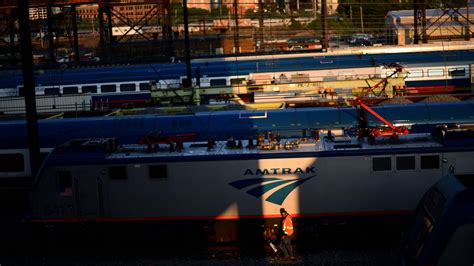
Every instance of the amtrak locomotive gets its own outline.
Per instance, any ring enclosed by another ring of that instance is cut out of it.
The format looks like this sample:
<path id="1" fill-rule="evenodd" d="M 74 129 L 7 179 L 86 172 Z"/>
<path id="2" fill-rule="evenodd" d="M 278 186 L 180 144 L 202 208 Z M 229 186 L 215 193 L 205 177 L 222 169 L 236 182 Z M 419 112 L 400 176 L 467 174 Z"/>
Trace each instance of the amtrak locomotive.
<path id="1" fill-rule="evenodd" d="M 139 145 L 117 145 L 116 139 L 74 140 L 53 150 L 44 162 L 38 175 L 33 184 L 31 222 L 54 224 L 82 222 L 107 224 L 120 221 L 134 222 L 153 221 L 187 221 L 191 224 L 207 221 L 227 223 L 227 229 L 219 232 L 228 241 L 237 240 L 238 220 L 255 220 L 263 223 L 279 217 L 279 209 L 283 207 L 300 221 L 321 217 L 346 216 L 406 215 L 412 213 L 425 192 L 442 177 L 449 173 L 474 174 L 474 135 L 468 130 L 451 131 L 439 131 L 437 135 L 417 134 L 400 136 L 398 143 L 388 143 L 386 139 L 379 139 L 373 144 L 346 134 L 320 133 L 311 138 L 288 138 L 270 134 L 266 137 L 259 133 L 255 140 L 194 142 L 150 147 Z"/>

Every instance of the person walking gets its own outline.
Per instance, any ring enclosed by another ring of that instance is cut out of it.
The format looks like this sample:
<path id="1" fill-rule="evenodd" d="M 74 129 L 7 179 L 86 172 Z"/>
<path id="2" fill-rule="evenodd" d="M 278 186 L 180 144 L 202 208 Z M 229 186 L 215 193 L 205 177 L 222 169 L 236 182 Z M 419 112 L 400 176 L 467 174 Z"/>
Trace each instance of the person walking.
<path id="1" fill-rule="evenodd" d="M 281 208 L 280 211 L 281 216 L 282 216 L 281 220 L 281 224 L 282 234 L 280 244 L 280 249 L 282 250 L 284 257 L 284 259 L 291 260 L 297 259 L 293 256 L 293 253 L 291 243 L 291 239 L 290 239 L 294 232 L 292 217 L 284 208 Z"/>

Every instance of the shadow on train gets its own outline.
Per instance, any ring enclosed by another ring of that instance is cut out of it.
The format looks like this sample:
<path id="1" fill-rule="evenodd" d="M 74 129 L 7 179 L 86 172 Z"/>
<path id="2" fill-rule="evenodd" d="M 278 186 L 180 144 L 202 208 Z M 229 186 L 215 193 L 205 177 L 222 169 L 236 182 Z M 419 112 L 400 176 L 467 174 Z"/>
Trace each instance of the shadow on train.
<path id="1" fill-rule="evenodd" d="M 212 228 L 216 223 L 207 221 L 130 222 L 106 223 L 82 223 L 61 227 L 39 224 L 33 225 L 22 222 L 2 222 L 1 227 L 2 241 L 0 245 L 0 257 L 12 257 L 87 256 L 134 256 L 155 257 L 171 259 L 182 256 L 189 258 L 206 258 L 212 256 L 230 256 L 234 258 L 247 257 L 265 258 L 274 255 L 264 237 L 264 227 L 259 225 L 260 220 L 253 220 L 242 219 L 237 221 L 239 232 L 237 237 L 241 239 L 228 242 L 220 242 Z M 335 222 L 329 218 L 313 220 L 295 220 L 295 228 L 300 231 L 296 239 L 292 242 L 296 255 L 308 253 L 316 253 L 325 251 L 378 249 L 385 250 L 398 250 L 402 232 L 406 230 L 412 221 L 412 216 L 395 219 L 375 217 L 369 222 L 356 219 L 348 219 L 343 222 Z M 224 222 L 219 230 L 225 230 L 234 226 Z M 278 240 L 273 242 L 278 245 Z M 279 218 L 273 221 L 278 222 Z"/>

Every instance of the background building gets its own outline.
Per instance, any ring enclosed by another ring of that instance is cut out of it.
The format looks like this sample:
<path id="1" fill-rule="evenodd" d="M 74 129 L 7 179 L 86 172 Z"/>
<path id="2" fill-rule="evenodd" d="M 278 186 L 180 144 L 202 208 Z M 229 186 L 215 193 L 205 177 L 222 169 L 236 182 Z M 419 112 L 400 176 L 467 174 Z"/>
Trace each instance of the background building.
<path id="1" fill-rule="evenodd" d="M 97 19 L 98 17 L 98 4 L 92 4 L 88 5 L 81 5 L 77 6 L 76 11 L 77 9 L 77 14 L 80 19 Z"/>

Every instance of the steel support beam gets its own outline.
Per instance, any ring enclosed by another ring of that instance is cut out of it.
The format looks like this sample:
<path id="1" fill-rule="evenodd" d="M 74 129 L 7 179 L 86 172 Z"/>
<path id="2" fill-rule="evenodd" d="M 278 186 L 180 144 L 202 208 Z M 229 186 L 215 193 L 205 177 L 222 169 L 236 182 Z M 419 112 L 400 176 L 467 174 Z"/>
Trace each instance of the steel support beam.
<path id="1" fill-rule="evenodd" d="M 426 6 L 424 0 L 415 0 L 414 3 L 414 44 L 418 44 L 421 39 L 423 43 L 427 43 L 426 26 Z"/>
<path id="2" fill-rule="evenodd" d="M 52 7 L 53 6 L 49 5 L 45 8 L 47 8 L 47 18 L 48 38 L 48 46 L 49 58 L 49 62 L 52 64 L 56 63 L 55 52 L 54 36 L 53 29 L 53 22 Z"/>
<path id="3" fill-rule="evenodd" d="M 165 47 L 164 49 L 165 53 L 166 56 L 170 57 L 170 58 L 175 56 L 173 45 L 172 24 L 170 12 L 170 8 L 169 1 L 164 0 L 161 5 L 159 10 L 161 25 L 162 23 L 162 42 Z"/>
<path id="4" fill-rule="evenodd" d="M 16 49 L 15 40 L 15 22 L 16 14 L 14 10 L 15 9 L 10 9 L 9 24 L 9 33 L 10 43 L 11 55 L 14 57 L 16 57 L 16 53 L 17 53 Z"/>
<path id="5" fill-rule="evenodd" d="M 73 31 L 73 35 L 74 53 L 74 58 L 75 62 L 79 62 L 80 60 L 79 47 L 78 38 L 77 19 L 76 9 L 76 5 L 71 5 L 72 23 Z"/>
<path id="6" fill-rule="evenodd" d="M 183 87 L 187 88 L 191 88 L 192 86 L 192 75 L 191 70 L 190 49 L 189 31 L 188 27 L 189 27 L 188 15 L 187 0 L 183 0 L 183 10 L 184 24 L 185 44 L 185 54 L 186 70 L 187 84 L 183 84 Z M 191 96 L 191 100 L 192 102 L 192 98 Z"/>
<path id="7" fill-rule="evenodd" d="M 465 27 L 465 40 L 469 41 L 471 36 L 470 28 L 470 24 L 469 7 L 469 1 L 470 0 L 466 1 L 466 19 L 467 19 Z"/>
<path id="8" fill-rule="evenodd" d="M 99 35 L 101 48 L 103 51 L 105 42 L 105 35 L 104 37 L 105 31 L 104 33 L 105 28 L 103 16 L 104 14 L 104 9 L 102 4 L 99 4 L 98 11 L 98 15 L 99 31 Z"/>
<path id="9" fill-rule="evenodd" d="M 264 15 L 263 17 L 264 11 L 263 4 L 263 0 L 258 0 L 259 19 L 258 39 L 260 42 L 259 50 L 260 49 L 264 47 Z"/>
<path id="10" fill-rule="evenodd" d="M 325 49 L 325 51 L 328 47 L 328 37 L 327 18 L 327 0 L 321 0 L 322 10 L 322 49 Z"/>
<path id="11" fill-rule="evenodd" d="M 31 176 L 35 176 L 39 168 L 40 150 L 38 131 L 38 126 L 36 109 L 35 90 L 35 83 L 32 52 L 31 37 L 31 32 L 29 20 L 29 0 L 20 0 L 19 2 L 20 32 L 21 54 L 23 77 L 23 88 L 25 97 L 25 101 L 28 143 L 29 149 L 29 157 L 31 168 Z"/>
<path id="12" fill-rule="evenodd" d="M 234 40 L 235 54 L 239 54 L 240 52 L 240 47 L 239 38 L 240 40 L 239 31 L 239 25 L 238 20 L 239 16 L 238 11 L 238 0 L 234 0 L 233 5 L 235 20 Z M 229 22 L 230 24 L 230 21 Z"/>

